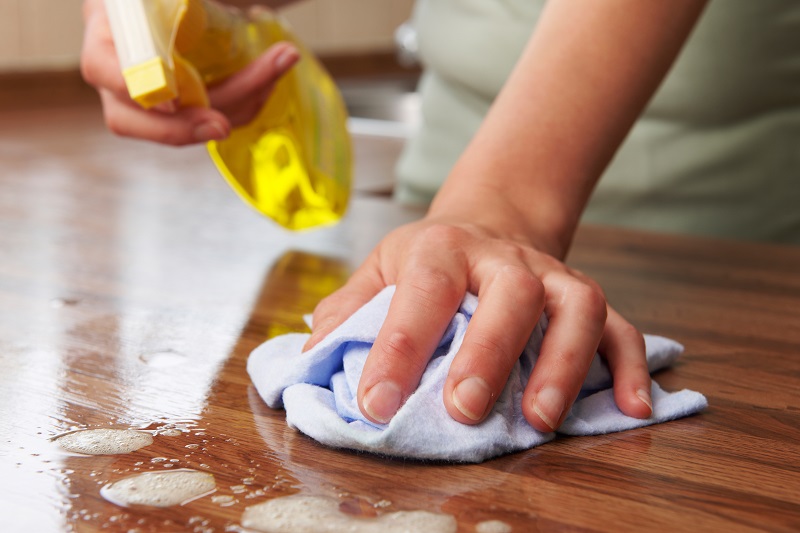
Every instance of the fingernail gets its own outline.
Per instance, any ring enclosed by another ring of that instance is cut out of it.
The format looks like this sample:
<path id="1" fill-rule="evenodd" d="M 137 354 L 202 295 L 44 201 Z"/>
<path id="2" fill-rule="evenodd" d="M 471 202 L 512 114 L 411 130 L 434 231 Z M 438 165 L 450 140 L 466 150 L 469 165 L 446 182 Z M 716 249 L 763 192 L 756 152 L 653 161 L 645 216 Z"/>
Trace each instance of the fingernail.
<path id="1" fill-rule="evenodd" d="M 209 121 L 201 124 L 196 127 L 193 132 L 195 140 L 199 142 L 204 142 L 212 140 L 220 140 L 226 138 L 228 134 L 226 130 L 222 125 L 215 121 Z"/>
<path id="2" fill-rule="evenodd" d="M 280 71 L 284 70 L 299 57 L 299 53 L 294 47 L 288 47 L 282 51 L 275 60 L 275 68 Z"/>
<path id="3" fill-rule="evenodd" d="M 636 396 L 647 406 L 652 414 L 653 410 L 652 402 L 651 397 L 649 392 L 643 389 L 638 389 L 636 392 Z"/>
<path id="4" fill-rule="evenodd" d="M 553 430 L 555 430 L 564 410 L 566 401 L 564 396 L 558 389 L 551 387 L 541 389 L 534 399 L 533 408 L 537 415 Z"/>
<path id="5" fill-rule="evenodd" d="M 454 389 L 452 395 L 452 400 L 457 409 L 465 416 L 474 421 L 482 420 L 492 396 L 491 390 L 485 380 L 476 376 L 472 376 L 461 381 Z"/>
<path id="6" fill-rule="evenodd" d="M 367 415 L 372 419 L 380 423 L 385 424 L 389 422 L 399 409 L 402 399 L 402 393 L 400 387 L 396 384 L 390 381 L 385 381 L 375 384 L 366 394 L 362 403 Z"/>

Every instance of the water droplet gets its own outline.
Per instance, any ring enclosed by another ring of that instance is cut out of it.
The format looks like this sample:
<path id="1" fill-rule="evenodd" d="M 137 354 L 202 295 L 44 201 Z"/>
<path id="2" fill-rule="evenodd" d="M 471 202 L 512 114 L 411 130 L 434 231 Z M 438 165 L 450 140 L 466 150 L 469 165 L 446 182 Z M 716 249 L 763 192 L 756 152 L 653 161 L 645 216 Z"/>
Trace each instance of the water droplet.
<path id="1" fill-rule="evenodd" d="M 499 520 L 489 520 L 478 523 L 475 528 L 476 533 L 512 533 L 512 527 L 508 524 Z"/>
<path id="2" fill-rule="evenodd" d="M 234 496 L 228 495 L 216 495 L 211 498 L 212 502 L 221 506 L 225 507 L 233 505 L 237 502 Z"/>
<path id="3" fill-rule="evenodd" d="M 185 363 L 188 359 L 184 354 L 171 350 L 163 350 L 140 355 L 140 360 L 154 368 L 168 368 L 177 366 Z"/>

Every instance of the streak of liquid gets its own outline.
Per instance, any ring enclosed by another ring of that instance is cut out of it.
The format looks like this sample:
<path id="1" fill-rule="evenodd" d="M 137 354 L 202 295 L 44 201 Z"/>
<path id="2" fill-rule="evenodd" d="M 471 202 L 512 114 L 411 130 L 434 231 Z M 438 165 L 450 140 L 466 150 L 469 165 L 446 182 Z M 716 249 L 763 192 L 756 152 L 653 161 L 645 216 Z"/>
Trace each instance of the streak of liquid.
<path id="1" fill-rule="evenodd" d="M 295 495 L 275 499 L 247 508 L 242 517 L 243 528 L 269 533 L 339 532 L 346 531 L 353 533 L 388 533 L 414 531 L 425 531 L 431 533 L 451 533 L 457 531 L 457 522 L 452 515 L 435 513 L 424 511 L 401 511 L 388 513 L 372 518 L 364 518 L 348 515 L 340 511 L 340 503 L 335 499 L 311 496 Z"/>
<path id="2" fill-rule="evenodd" d="M 139 359 L 150 367 L 162 369 L 163 368 L 170 368 L 184 364 L 188 360 L 187 356 L 178 352 L 171 350 L 163 350 L 140 355 Z"/>
<path id="3" fill-rule="evenodd" d="M 54 440 L 60 447 L 70 452 L 88 455 L 109 455 L 129 453 L 153 444 L 153 438 L 151 434 L 137 430 L 104 428 L 102 429 L 80 430 L 68 433 L 59 437 Z"/>
<path id="4" fill-rule="evenodd" d="M 147 472 L 128 477 L 113 483 L 107 484 L 101 489 L 100 494 L 107 500 L 119 506 L 143 505 L 163 508 L 184 504 L 212 493 L 217 489 L 213 474 L 187 469 L 181 469 L 164 472 Z"/>
<path id="5" fill-rule="evenodd" d="M 489 520 L 478 523 L 475 528 L 476 533 L 512 533 L 512 527 L 508 524 L 502 521 L 498 520 Z"/>
<path id="6" fill-rule="evenodd" d="M 81 301 L 79 299 L 71 298 L 53 298 L 50 302 L 50 306 L 55 309 L 66 307 L 70 307 L 78 305 Z"/>

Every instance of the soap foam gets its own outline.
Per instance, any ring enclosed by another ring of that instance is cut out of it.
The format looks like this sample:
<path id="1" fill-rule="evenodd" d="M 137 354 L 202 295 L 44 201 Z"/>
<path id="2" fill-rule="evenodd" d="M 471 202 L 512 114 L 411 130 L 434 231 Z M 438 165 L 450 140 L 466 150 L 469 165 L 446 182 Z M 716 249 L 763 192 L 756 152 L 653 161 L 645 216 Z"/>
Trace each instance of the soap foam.
<path id="1" fill-rule="evenodd" d="M 476 533 L 512 533 L 512 527 L 508 524 L 502 521 L 498 520 L 489 520 L 478 523 L 475 528 Z"/>
<path id="2" fill-rule="evenodd" d="M 386 514 L 373 518 L 361 518 L 342 513 L 339 509 L 339 502 L 335 499 L 311 496 L 294 495 L 275 499 L 247 508 L 242 517 L 242 527 L 268 533 L 277 533 L 332 532 L 347 531 L 351 533 L 389 533 L 413 531 L 424 531 L 432 533 L 451 533 L 457 531 L 457 522 L 452 515 L 435 513 L 424 511 L 400 511 Z"/>
<path id="3" fill-rule="evenodd" d="M 187 469 L 182 469 L 166 472 L 147 472 L 135 475 L 107 485 L 101 489 L 100 494 L 107 500 L 115 504 L 125 507 L 132 505 L 143 505 L 157 507 L 169 507 L 183 504 L 216 491 L 216 486 L 213 474 Z"/>
<path id="4" fill-rule="evenodd" d="M 63 435 L 55 439 L 56 443 L 64 449 L 70 452 L 88 455 L 109 455 L 129 453 L 153 444 L 153 438 L 151 434 L 145 432 L 127 429 L 105 429 L 80 430 Z"/>

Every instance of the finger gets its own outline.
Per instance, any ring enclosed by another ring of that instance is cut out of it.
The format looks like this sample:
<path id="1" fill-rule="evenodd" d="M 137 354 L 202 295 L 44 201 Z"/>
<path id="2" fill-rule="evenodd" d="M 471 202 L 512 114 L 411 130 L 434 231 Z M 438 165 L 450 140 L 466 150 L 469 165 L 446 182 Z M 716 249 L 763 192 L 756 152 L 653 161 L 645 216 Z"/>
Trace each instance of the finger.
<path id="1" fill-rule="evenodd" d="M 173 114 L 168 114 L 143 110 L 134 104 L 121 100 L 109 91 L 100 90 L 107 127 L 117 135 L 149 140 L 168 145 L 178 146 L 224 139 L 230 134 L 230 125 L 224 115 L 214 110 L 202 108 L 181 108 Z"/>
<path id="2" fill-rule="evenodd" d="M 547 295 L 546 311 L 549 317 L 549 324 L 545 334 L 540 353 L 523 397 L 523 412 L 532 426 L 541 431 L 552 431 L 558 428 L 578 395 L 598 346 L 606 320 L 606 302 L 601 290 L 592 283 L 578 279 L 564 272 L 544 275 L 543 281 Z"/>
<path id="3" fill-rule="evenodd" d="M 599 345 L 599 351 L 605 358 L 611 371 L 614 381 L 614 394 L 616 403 L 622 412 L 630 416 L 638 418 L 646 418 L 652 415 L 651 382 L 646 360 L 646 350 L 643 336 L 638 330 L 613 309 L 609 307 L 604 333 Z"/>
<path id="4" fill-rule="evenodd" d="M 481 284 L 477 309 L 470 322 L 461 347 L 453 361 L 444 389 L 444 403 L 451 416 L 457 421 L 468 424 L 480 422 L 488 414 L 505 386 L 512 368 L 520 356 L 544 308 L 544 288 L 540 280 L 533 275 L 528 268 L 521 264 L 504 266 L 498 269 L 489 283 Z"/>
<path id="5" fill-rule="evenodd" d="M 312 333 L 302 349 L 303 353 L 312 348 L 340 325 L 356 311 L 374 297 L 385 285 L 380 277 L 373 268 L 372 264 L 369 260 L 353 274 L 344 286 L 319 302 L 314 311 L 312 323 Z"/>
<path id="6" fill-rule="evenodd" d="M 108 22 L 100 2 L 98 5 L 86 19 L 85 35 L 82 47 L 80 68 L 83 78 L 91 85 L 99 89 L 104 89 L 111 92 L 120 97 L 127 96 L 128 92 L 124 80 Z"/>
<path id="7" fill-rule="evenodd" d="M 274 83 L 294 65 L 300 58 L 299 52 L 291 43 L 281 42 L 272 46 L 248 66 L 219 83 L 209 88 L 209 97 L 212 107 L 223 109 L 239 106 L 244 99 L 253 98 L 261 98 L 261 104 L 270 92 Z"/>
<path id="8" fill-rule="evenodd" d="M 408 396 L 418 384 L 423 371 L 442 337 L 445 330 L 461 302 L 466 291 L 465 266 L 458 264 L 460 260 L 455 254 L 434 255 L 432 246 L 418 251 L 420 257 L 408 260 L 400 278 L 386 318 L 366 361 L 358 389 L 359 407 L 366 417 L 377 423 L 388 423 Z"/>

